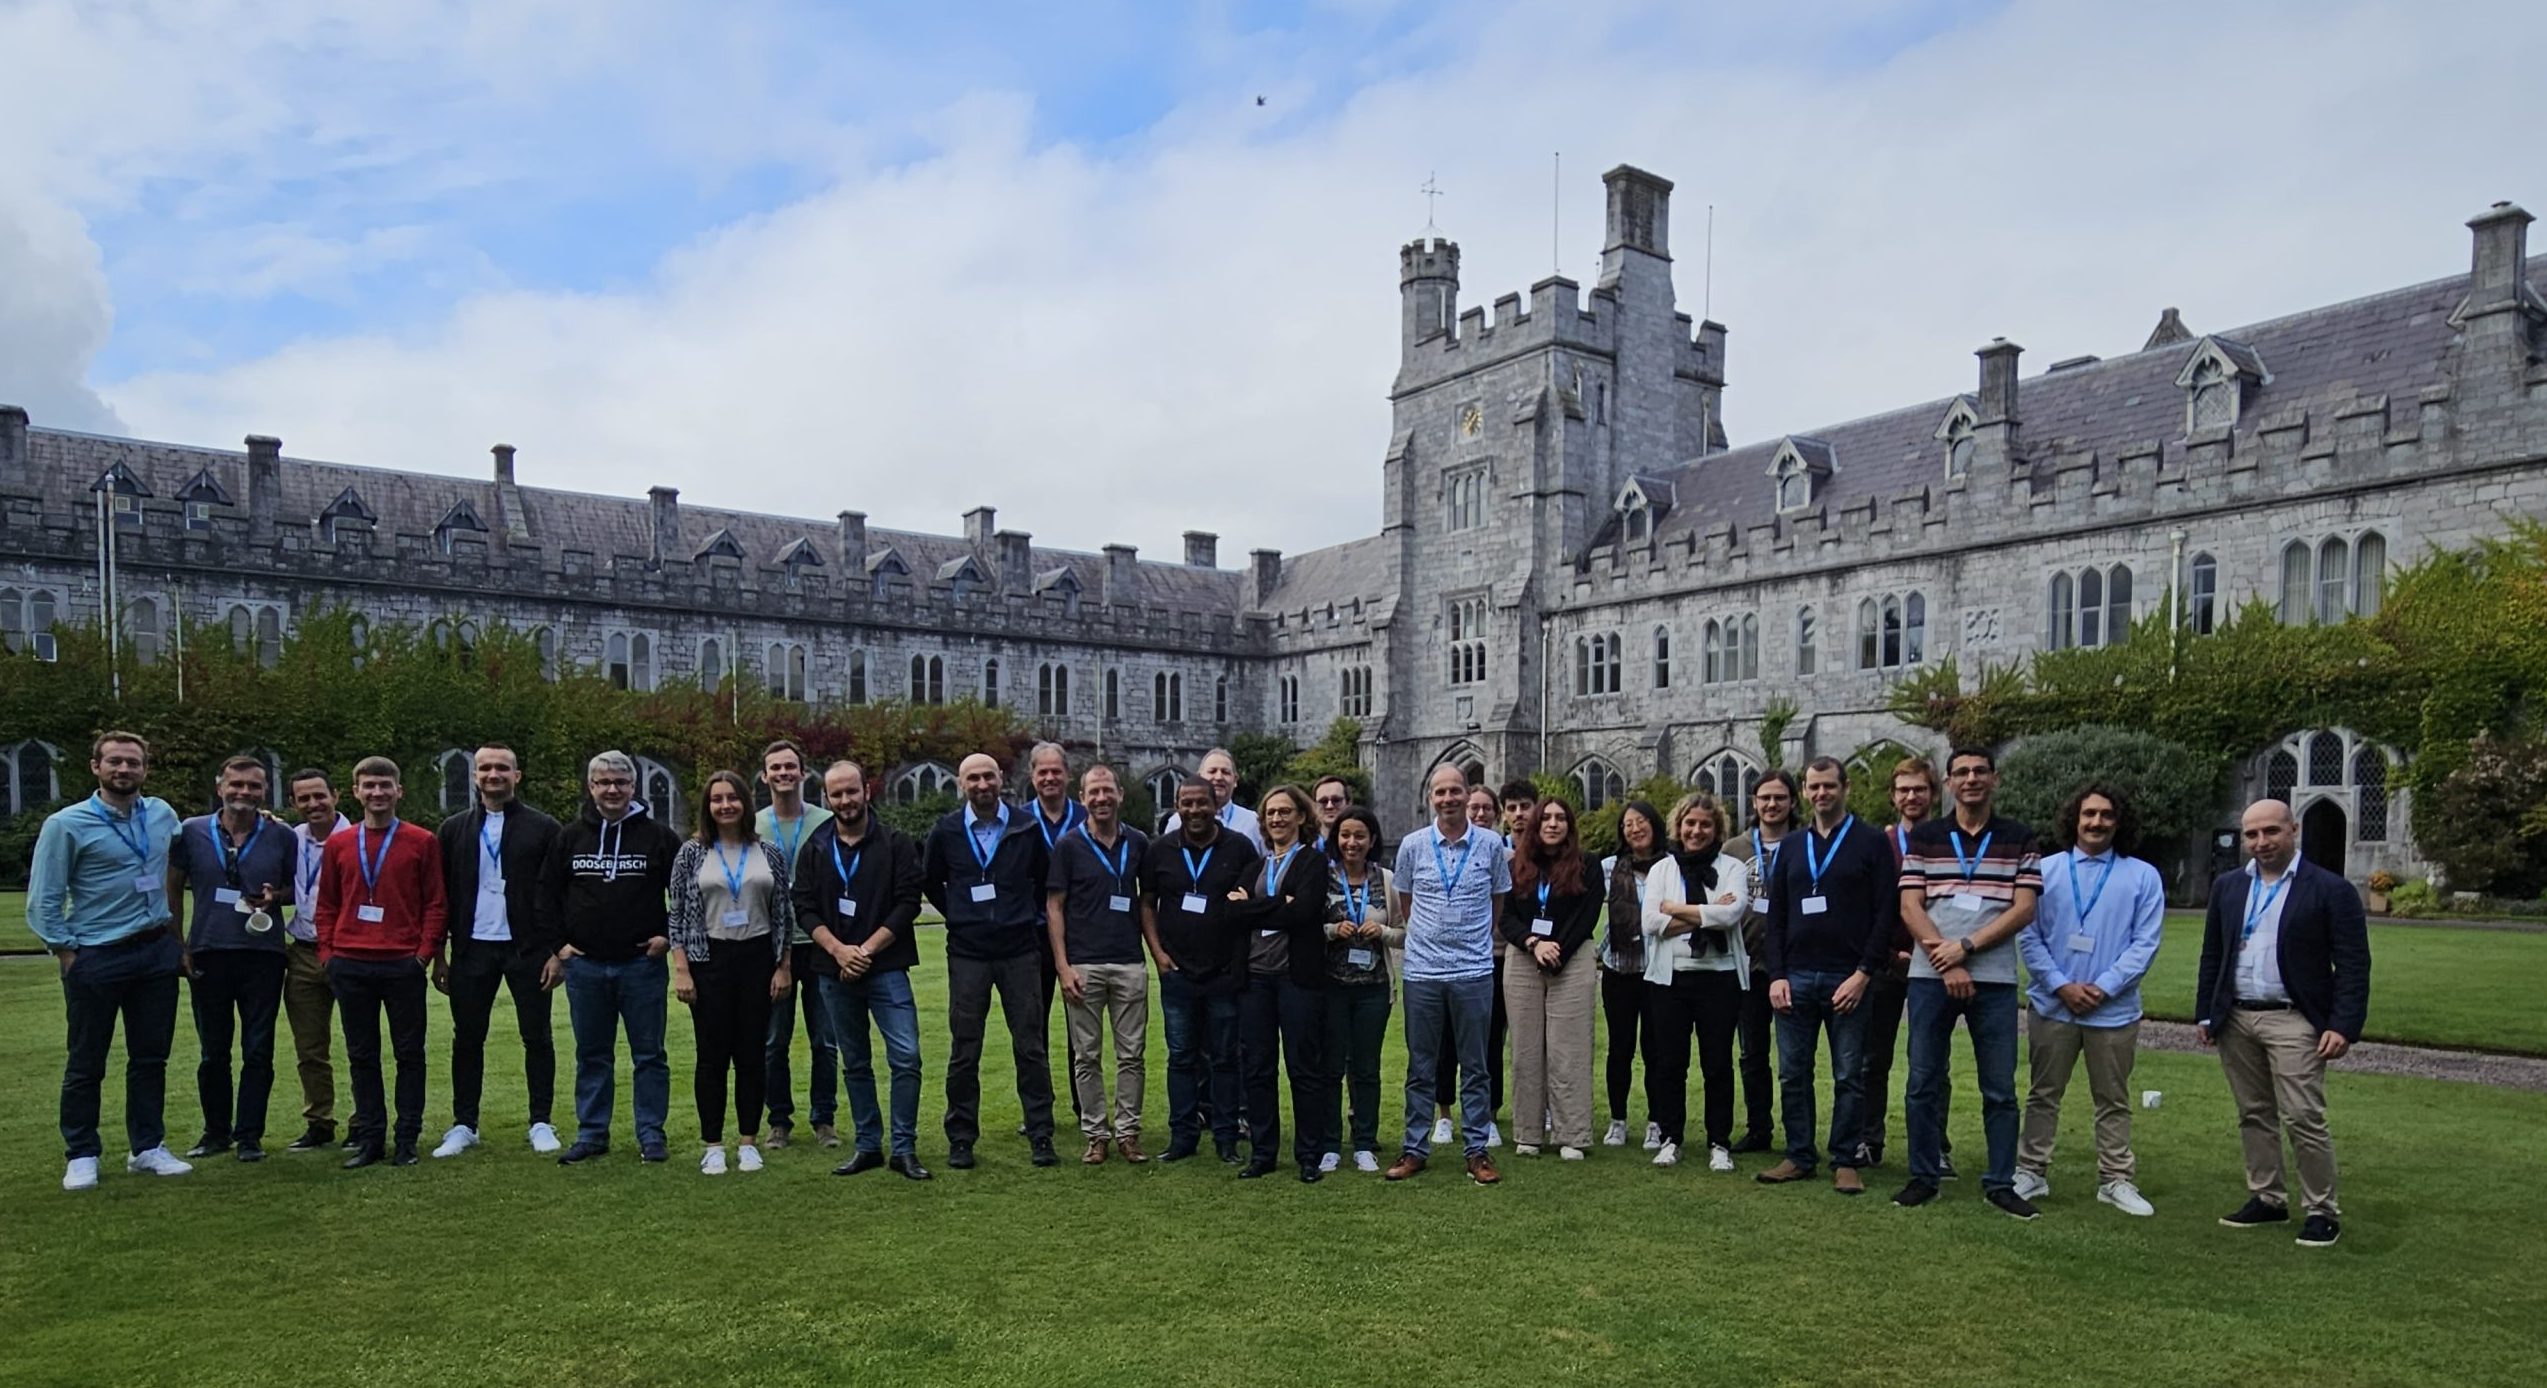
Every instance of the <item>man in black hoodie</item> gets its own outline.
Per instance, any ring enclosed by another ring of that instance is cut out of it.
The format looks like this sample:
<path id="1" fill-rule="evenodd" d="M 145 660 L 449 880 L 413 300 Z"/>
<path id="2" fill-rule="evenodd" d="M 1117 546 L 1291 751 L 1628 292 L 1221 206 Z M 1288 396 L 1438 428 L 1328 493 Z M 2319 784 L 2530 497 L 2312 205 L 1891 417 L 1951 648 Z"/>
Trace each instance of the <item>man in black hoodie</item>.
<path id="1" fill-rule="evenodd" d="M 1042 1003 L 1039 940 L 1047 930 L 1043 901 L 1049 854 L 1028 810 L 1010 808 L 1001 798 L 1003 776 L 997 760 L 975 753 L 958 767 L 966 803 L 942 818 L 929 833 L 923 848 L 922 889 L 946 920 L 952 1045 L 947 1071 L 945 1128 L 951 1168 L 971 1169 L 979 1130 L 979 1065 L 992 993 L 998 993 L 1009 1036 L 1034 1165 L 1050 1167 L 1058 1161 L 1054 1148 L 1053 1090 L 1047 1055 L 1047 1017 Z"/>
<path id="2" fill-rule="evenodd" d="M 681 836 L 652 818 L 646 805 L 635 799 L 636 770 L 629 755 L 612 749 L 588 762 L 589 807 L 559 832 L 542 870 L 541 909 L 549 939 L 564 941 L 555 954 L 563 968 L 577 1055 L 575 1093 L 578 1138 L 559 1158 L 564 1165 L 607 1154 L 615 1095 L 617 1029 L 626 1028 L 635 1085 L 635 1124 L 642 1160 L 661 1163 L 666 1157 L 664 1126 L 669 1109 L 670 1079 L 665 1053 L 668 936 L 666 892 Z"/>

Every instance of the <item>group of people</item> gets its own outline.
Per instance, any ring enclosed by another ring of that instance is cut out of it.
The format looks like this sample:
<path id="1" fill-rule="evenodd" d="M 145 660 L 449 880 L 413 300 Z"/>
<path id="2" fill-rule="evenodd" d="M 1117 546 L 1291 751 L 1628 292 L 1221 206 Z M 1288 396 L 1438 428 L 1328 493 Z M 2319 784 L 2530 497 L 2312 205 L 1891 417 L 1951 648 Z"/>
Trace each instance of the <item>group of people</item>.
<path id="1" fill-rule="evenodd" d="M 1083 1164 L 1147 1163 L 1145 1074 L 1153 975 L 1168 1053 L 1165 1162 L 1213 1151 L 1249 1179 L 1281 1169 L 1287 1083 L 1290 1161 L 1307 1184 L 1352 1164 L 1402 1182 L 1456 1140 L 1471 1180 L 1494 1185 L 1508 1047 L 1514 1154 L 1584 1160 L 1594 1146 L 1594 1007 L 1607 1023 L 1605 1147 L 1623 1147 L 1640 1060 L 1653 1164 L 1683 1160 L 1694 1035 L 1708 1170 L 1771 1148 L 1773 1107 L 1786 1139 L 1760 1184 L 1819 1180 L 1852 1197 L 1884 1158 L 1890 1073 L 1906 1027 L 1907 1178 L 1892 1202 L 1925 1207 L 1955 1175 L 1946 1134 L 1955 1023 L 1970 1037 L 1986 1142 L 1983 1199 L 2022 1220 L 2045 1195 L 2063 1095 L 2082 1056 L 2094 1104 L 2098 1202 L 2145 1217 L 2130 1141 L 2141 983 L 2159 948 L 2165 897 L 2121 790 L 2089 784 L 2060 810 L 2056 852 L 1994 809 L 1998 770 L 1986 748 L 1894 767 L 1890 826 L 1849 813 L 1846 766 L 1828 757 L 1759 779 L 1744 833 L 1710 793 L 1623 807 L 1616 855 L 1588 857 L 1573 808 L 1518 781 L 1497 795 L 1443 766 L 1426 785 L 1431 820 L 1394 845 L 1342 779 L 1273 787 L 1248 809 L 1227 752 L 1211 752 L 1155 836 L 1127 823 L 1111 767 L 1072 769 L 1057 744 L 1035 746 L 1016 801 L 996 758 L 975 754 L 958 768 L 963 801 L 916 841 L 869 811 L 865 768 L 834 761 L 809 804 L 805 753 L 785 739 L 766 748 L 756 788 L 733 770 L 708 776 L 688 834 L 654 818 L 623 752 L 590 759 L 583 812 L 564 824 L 519 801 L 520 760 L 498 743 L 474 752 L 475 803 L 431 831 L 399 820 L 400 768 L 379 756 L 351 768 L 359 820 L 346 819 L 327 771 L 296 771 L 284 788 L 299 824 L 271 819 L 263 764 L 242 756 L 221 767 L 216 813 L 186 820 L 143 790 L 150 749 L 137 734 L 105 732 L 91 749 L 98 792 L 45 822 L 31 869 L 30 922 L 61 962 L 69 1051 L 60 1106 L 68 1190 L 97 1184 L 99 1095 L 117 1023 L 125 1028 L 128 1171 L 172 1177 L 192 1168 L 165 1145 L 163 1093 L 181 976 L 196 1018 L 204 1134 L 184 1157 L 262 1161 L 277 1015 L 290 1021 L 305 1106 L 295 1152 L 336 1146 L 328 1014 L 336 1012 L 353 1086 L 344 1165 L 414 1164 L 423 1132 L 428 985 L 450 997 L 453 1122 L 431 1155 L 454 1158 L 481 1144 L 485 1043 L 499 990 L 510 995 L 523 1041 L 529 1146 L 573 1166 L 611 1151 L 619 1043 L 630 1052 L 640 1158 L 668 1160 L 667 990 L 691 1012 L 702 1173 L 755 1172 L 792 1129 L 791 1039 L 800 1007 L 815 1059 L 810 1119 L 823 1146 L 838 1145 L 832 1087 L 847 1089 L 853 1148 L 836 1173 L 932 1178 L 917 1156 L 921 1029 L 910 980 L 923 902 L 942 919 L 951 1047 L 943 1080 L 945 1164 L 966 1170 L 980 1159 L 980 1067 L 994 998 L 1007 1028 L 1029 1162 L 1058 1164 L 1048 1018 L 1058 996 Z M 2212 885 L 2196 999 L 2200 1037 L 2219 1048 L 2240 1125 L 2250 1198 L 2222 1223 L 2243 1229 L 2287 1223 L 2283 1141 L 2297 1154 L 2305 1246 L 2340 1235 L 2322 1072 L 2361 1034 L 2369 960 L 2360 900 L 2343 880 L 2300 859 L 2288 805 L 2264 799 L 2242 817 L 2247 864 Z M 573 1140 L 554 1129 L 550 994 L 564 986 L 575 1049 Z M 1403 1008 L 1403 1120 L 1384 1138 L 1380 1062 L 1391 1013 Z M 2015 1082 L 2020 1018 L 2030 1038 L 2031 1088 L 2020 1110 Z M 1818 1115 L 1817 1066 L 1831 1066 L 1828 1128 Z M 882 1039 L 888 1085 L 879 1103 L 872 1046 Z M 1734 1133 L 1737 1050 L 1746 1127 Z M 382 1017 L 397 1080 L 384 1090 Z"/>

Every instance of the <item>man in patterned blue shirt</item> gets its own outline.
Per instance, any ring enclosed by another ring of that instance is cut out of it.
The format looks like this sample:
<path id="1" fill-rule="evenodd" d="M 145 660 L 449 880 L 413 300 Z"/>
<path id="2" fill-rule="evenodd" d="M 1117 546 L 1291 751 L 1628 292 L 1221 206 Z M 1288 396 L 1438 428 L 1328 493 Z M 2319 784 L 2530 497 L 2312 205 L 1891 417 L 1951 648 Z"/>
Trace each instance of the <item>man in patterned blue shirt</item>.
<path id="1" fill-rule="evenodd" d="M 1446 1021 L 1461 1075 L 1462 1136 L 1468 1173 L 1479 1185 L 1492 1185 L 1501 1179 L 1488 1152 L 1490 1094 L 1485 1071 L 1488 1032 L 1493 1011 L 1495 924 L 1511 884 L 1509 854 L 1500 836 L 1470 823 L 1465 813 L 1469 790 L 1458 767 L 1444 766 L 1435 770 L 1427 789 L 1435 822 L 1407 836 L 1399 845 L 1391 906 L 1408 931 L 1403 970 L 1408 1055 L 1407 1124 L 1403 1153 L 1385 1177 L 1401 1181 L 1426 1169 L 1438 1068 L 1451 1060 L 1438 1052 Z"/>

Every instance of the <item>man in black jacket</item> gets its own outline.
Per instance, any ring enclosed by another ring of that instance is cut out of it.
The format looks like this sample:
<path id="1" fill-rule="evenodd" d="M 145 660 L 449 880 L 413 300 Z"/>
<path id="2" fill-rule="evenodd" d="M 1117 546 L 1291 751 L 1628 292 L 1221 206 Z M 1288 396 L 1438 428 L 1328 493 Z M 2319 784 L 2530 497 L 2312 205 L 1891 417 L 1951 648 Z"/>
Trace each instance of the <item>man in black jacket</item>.
<path id="1" fill-rule="evenodd" d="M 578 1138 L 560 1157 L 561 1164 L 576 1163 L 608 1153 L 615 1095 L 616 1040 L 621 1026 L 627 1033 L 635 1090 L 635 1126 L 643 1161 L 666 1160 L 665 1130 L 671 1083 L 665 1053 L 668 931 L 666 891 L 682 836 L 654 819 L 644 803 L 635 799 L 635 763 L 622 751 L 598 753 L 588 764 L 587 787 L 591 804 L 574 823 L 561 827 L 541 872 L 540 918 L 563 970 L 577 1055 L 575 1094 Z"/>
<path id="2" fill-rule="evenodd" d="M 1049 857 L 1029 811 L 1013 809 L 1001 799 L 1003 775 L 996 759 L 975 753 L 958 766 L 966 802 L 934 825 L 923 847 L 923 891 L 946 919 L 951 1045 L 946 1084 L 949 1167 L 971 1169 L 979 1130 L 979 1065 L 992 993 L 997 991 L 1010 1039 L 1033 1165 L 1055 1165 L 1052 1082 L 1048 1062 L 1038 940 L 1044 932 L 1043 892 Z"/>
<path id="3" fill-rule="evenodd" d="M 2195 1004 L 2199 1037 L 2219 1049 L 2239 1124 L 2250 1199 L 2220 1223 L 2236 1229 L 2285 1224 L 2288 1216 L 2282 1145 L 2285 1130 L 2297 1161 L 2306 1218 L 2296 1241 L 2306 1247 L 2331 1247 L 2340 1235 L 2334 1147 L 2324 1116 L 2324 1067 L 2358 1040 L 2366 1020 L 2370 961 L 2363 907 L 2353 887 L 2339 876 L 2298 857 L 2298 829 L 2289 806 L 2276 798 L 2251 804 L 2240 822 L 2248 866 L 2221 876 L 2211 887 Z"/>
<path id="4" fill-rule="evenodd" d="M 855 1151 L 833 1174 L 853 1175 L 884 1166 L 885 1125 L 876 1099 L 869 1022 L 884 1041 L 890 1080 L 892 1170 L 913 1181 L 932 1178 L 916 1159 L 916 1126 L 921 1084 L 919 1027 L 909 973 L 918 962 L 915 933 L 921 895 L 921 857 L 911 838 L 868 813 L 863 767 L 844 759 L 831 765 L 823 776 L 823 793 L 832 817 L 807 840 L 790 872 L 797 921 L 808 928 L 816 951 L 828 968 L 803 980 L 802 986 L 818 988 L 828 1013 L 831 1035 L 840 1052 L 854 1127 Z"/>
<path id="5" fill-rule="evenodd" d="M 438 829 L 449 918 L 444 953 L 434 961 L 433 982 L 451 998 L 453 1124 L 432 1156 L 451 1158 L 479 1145 L 485 1042 L 499 984 L 510 991 L 524 1050 L 530 1144 L 537 1153 L 554 1154 L 562 1147 L 551 1121 L 555 1071 L 550 992 L 562 978 L 554 940 L 546 936 L 537 903 L 541 874 L 560 827 L 554 819 L 514 799 L 521 775 L 515 751 L 499 742 L 475 750 L 472 770 L 479 797 L 468 810 L 444 820 Z"/>

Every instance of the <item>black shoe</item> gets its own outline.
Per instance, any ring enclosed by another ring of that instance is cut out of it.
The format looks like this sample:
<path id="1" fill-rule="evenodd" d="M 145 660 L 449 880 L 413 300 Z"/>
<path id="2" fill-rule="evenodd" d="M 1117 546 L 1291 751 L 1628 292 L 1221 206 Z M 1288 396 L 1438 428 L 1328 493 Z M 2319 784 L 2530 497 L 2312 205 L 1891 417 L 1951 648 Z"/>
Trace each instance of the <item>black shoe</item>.
<path id="1" fill-rule="evenodd" d="M 389 1163 L 396 1167 L 411 1167 L 417 1165 L 418 1157 L 413 1141 L 403 1141 L 396 1144 Z"/>
<path id="2" fill-rule="evenodd" d="M 1273 1172 L 1277 1167 L 1277 1163 L 1269 1158 L 1250 1158 L 1239 1173 L 1240 1179 L 1258 1179 Z"/>
<path id="3" fill-rule="evenodd" d="M 2290 1217 L 2286 1206 L 2268 1202 L 2257 1196 L 2252 1196 L 2238 1210 L 2219 1219 L 2218 1223 L 2223 1227 L 2236 1228 L 2250 1228 L 2287 1223 Z"/>
<path id="4" fill-rule="evenodd" d="M 264 1161 L 268 1154 L 257 1139 L 246 1139 L 238 1142 L 236 1146 L 237 1160 L 243 1163 L 256 1163 Z"/>
<path id="5" fill-rule="evenodd" d="M 834 1176 L 852 1176 L 883 1167 L 886 1162 L 881 1152 L 862 1149 L 855 1152 L 849 1161 L 833 1169 Z"/>
<path id="6" fill-rule="evenodd" d="M 1913 1179 L 1892 1197 L 1892 1204 L 1904 1208 L 1916 1208 L 1925 1205 L 1937 1199 L 1938 1191 L 1936 1185 L 1923 1181 Z"/>
<path id="7" fill-rule="evenodd" d="M 1769 1152 L 1773 1145 L 1769 1136 L 1755 1133 L 1746 1135 L 1729 1147 L 1728 1151 L 1736 1155 Z"/>
<path id="8" fill-rule="evenodd" d="M 932 1174 L 918 1162 L 915 1155 L 902 1155 L 889 1158 L 888 1166 L 907 1180 L 918 1181 L 932 1180 Z"/>
<path id="9" fill-rule="evenodd" d="M 1199 1140 L 1191 1137 L 1173 1137 L 1169 1146 L 1158 1156 L 1160 1161 L 1168 1163 L 1183 1161 L 1196 1155 L 1199 1149 Z"/>
<path id="10" fill-rule="evenodd" d="M 226 1138 L 216 1138 L 208 1134 L 201 1138 L 183 1154 L 186 1158 L 200 1159 L 221 1154 L 232 1150 L 233 1144 L 231 1140 Z"/>
<path id="11" fill-rule="evenodd" d="M 1959 1180 L 1959 1175 L 1951 1159 L 1951 1155 L 1941 1152 L 1938 1163 L 1939 1180 Z"/>
<path id="12" fill-rule="evenodd" d="M 2340 1222 L 2332 1216 L 2312 1214 L 2307 1216 L 2295 1241 L 2300 1247 L 2321 1248 L 2334 1246 L 2340 1238 Z"/>
<path id="13" fill-rule="evenodd" d="M 578 1140 L 566 1148 L 558 1158 L 559 1165 L 574 1165 L 606 1156 L 610 1150 L 606 1144 L 596 1144 Z"/>
<path id="14" fill-rule="evenodd" d="M 1220 1162 L 1234 1165 L 1241 1164 L 1243 1160 L 1238 1144 L 1233 1141 L 1218 1141 L 1215 1146 Z"/>
<path id="15" fill-rule="evenodd" d="M 950 1168 L 961 1170 L 973 1169 L 976 1164 L 973 1142 L 956 1142 L 950 1143 L 947 1163 Z"/>
<path id="16" fill-rule="evenodd" d="M 376 1164 L 382 1160 L 383 1155 L 381 1147 L 375 1143 L 358 1141 L 342 1164 L 342 1168 L 348 1170 L 360 1169 Z"/>
<path id="17" fill-rule="evenodd" d="M 1030 1160 L 1032 1165 L 1041 1168 L 1050 1167 L 1059 1163 L 1053 1140 L 1048 1136 L 1034 1138 L 1030 1140 Z"/>
<path id="18" fill-rule="evenodd" d="M 1324 1173 L 1316 1161 L 1300 1164 L 1299 1171 L 1299 1181 L 1304 1184 L 1316 1184 L 1322 1181 Z"/>
<path id="19" fill-rule="evenodd" d="M 1995 1188 L 1985 1191 L 1985 1200 L 2000 1211 L 2017 1219 L 2030 1221 L 2038 1217 L 2039 1211 L 2031 1202 L 2019 1195 L 2011 1188 Z"/>
<path id="20" fill-rule="evenodd" d="M 356 1149 L 361 1140 L 349 1130 L 347 1135 L 339 1146 L 339 1150 L 350 1152 Z"/>
<path id="21" fill-rule="evenodd" d="M 641 1161 L 652 1164 L 664 1163 L 668 1158 L 667 1146 L 661 1141 L 641 1143 L 640 1152 Z"/>
<path id="22" fill-rule="evenodd" d="M 323 1149 L 334 1145 L 336 1141 L 333 1125 L 312 1123 L 305 1128 L 304 1132 L 287 1146 L 286 1151 L 299 1152 Z"/>

